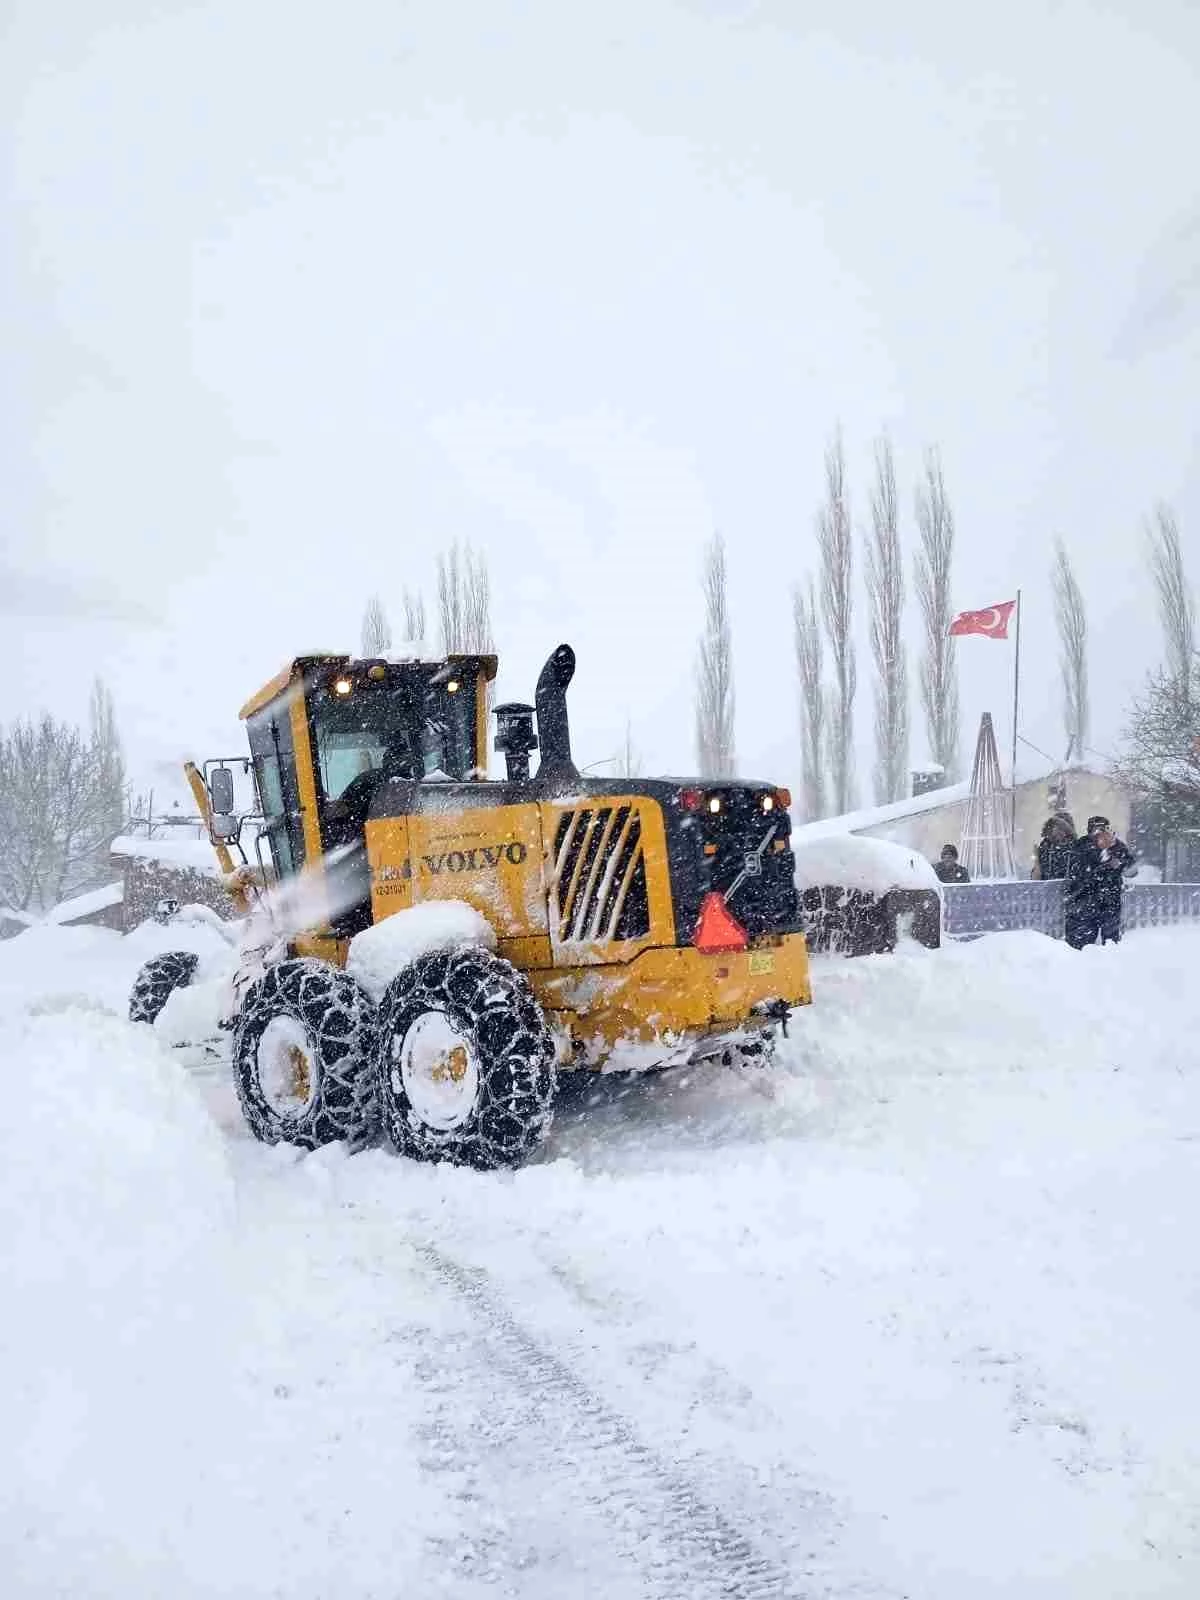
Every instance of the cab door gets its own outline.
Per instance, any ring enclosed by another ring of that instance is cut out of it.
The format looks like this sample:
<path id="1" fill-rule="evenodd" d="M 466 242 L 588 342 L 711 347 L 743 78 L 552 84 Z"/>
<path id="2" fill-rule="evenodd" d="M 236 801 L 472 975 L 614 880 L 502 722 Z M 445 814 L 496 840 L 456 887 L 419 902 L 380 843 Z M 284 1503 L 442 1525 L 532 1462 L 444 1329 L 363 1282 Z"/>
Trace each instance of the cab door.
<path id="1" fill-rule="evenodd" d="M 275 715 L 265 712 L 251 719 L 246 726 L 267 838 L 276 874 L 281 879 L 293 876 L 301 870 L 306 860 L 305 840 L 290 716 L 286 709 Z"/>

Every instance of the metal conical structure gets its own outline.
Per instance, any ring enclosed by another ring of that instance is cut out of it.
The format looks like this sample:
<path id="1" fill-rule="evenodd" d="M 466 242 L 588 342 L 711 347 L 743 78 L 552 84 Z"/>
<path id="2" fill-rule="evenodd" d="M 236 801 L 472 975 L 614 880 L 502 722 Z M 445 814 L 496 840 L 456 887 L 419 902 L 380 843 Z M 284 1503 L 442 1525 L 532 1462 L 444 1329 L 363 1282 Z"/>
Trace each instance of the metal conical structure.
<path id="1" fill-rule="evenodd" d="M 1012 798 L 1003 781 L 991 714 L 984 713 L 981 720 L 960 844 L 960 860 L 973 880 L 1013 879 L 1016 875 L 1011 834 Z"/>

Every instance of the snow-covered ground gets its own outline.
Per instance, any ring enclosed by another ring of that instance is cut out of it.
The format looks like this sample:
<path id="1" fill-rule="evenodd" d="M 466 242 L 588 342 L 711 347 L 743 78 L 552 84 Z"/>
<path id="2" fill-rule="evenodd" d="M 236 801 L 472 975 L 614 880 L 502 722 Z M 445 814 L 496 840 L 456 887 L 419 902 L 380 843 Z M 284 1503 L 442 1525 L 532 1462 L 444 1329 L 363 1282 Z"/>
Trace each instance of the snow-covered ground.
<path id="1" fill-rule="evenodd" d="M 769 1076 L 707 1069 L 684 1079 L 597 1084 L 592 1104 L 562 1110 L 544 1159 L 515 1175 L 485 1175 L 333 1149 L 311 1156 L 258 1146 L 243 1133 L 220 1064 L 122 1020 L 132 971 L 154 948 L 213 939 L 149 927 L 125 939 L 101 930 L 40 928 L 0 946 L 0 1067 L 7 1079 L 0 1143 L 0 1569 L 5 1600 L 29 1597 L 472 1597 L 914 1596 L 914 1600 L 1120 1600 L 1200 1594 L 1200 1277 L 1195 1240 L 1200 1203 L 1200 928 L 1140 933 L 1118 948 L 1075 953 L 1030 933 L 815 968 L 815 998 Z"/>

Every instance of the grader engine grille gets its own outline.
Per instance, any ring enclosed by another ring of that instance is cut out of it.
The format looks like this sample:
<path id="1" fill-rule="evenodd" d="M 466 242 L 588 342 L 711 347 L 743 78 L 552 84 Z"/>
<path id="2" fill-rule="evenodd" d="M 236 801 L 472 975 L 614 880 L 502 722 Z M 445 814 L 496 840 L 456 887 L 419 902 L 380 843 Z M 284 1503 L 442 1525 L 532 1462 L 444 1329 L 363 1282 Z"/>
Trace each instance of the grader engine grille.
<path id="1" fill-rule="evenodd" d="M 649 933 L 649 916 L 640 817 L 633 805 L 618 805 L 564 811 L 556 829 L 550 890 L 550 908 L 558 944 L 638 939 Z"/>

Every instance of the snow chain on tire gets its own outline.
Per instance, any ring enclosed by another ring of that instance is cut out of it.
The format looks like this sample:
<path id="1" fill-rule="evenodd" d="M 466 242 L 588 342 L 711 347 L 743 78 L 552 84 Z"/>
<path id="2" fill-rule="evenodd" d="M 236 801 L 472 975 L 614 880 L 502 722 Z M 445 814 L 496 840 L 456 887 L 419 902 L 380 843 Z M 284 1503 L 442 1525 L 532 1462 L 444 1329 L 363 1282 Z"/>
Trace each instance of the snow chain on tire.
<path id="1" fill-rule="evenodd" d="M 378 1110 L 373 1059 L 376 1024 L 375 1007 L 364 989 L 351 976 L 322 960 L 307 958 L 284 961 L 269 969 L 249 988 L 236 1022 L 233 1049 L 234 1082 L 246 1122 L 256 1137 L 266 1143 L 286 1142 L 310 1150 L 342 1139 L 358 1146 L 372 1142 L 378 1133 Z M 291 1112 L 282 1111 L 272 1102 L 262 1078 L 259 1047 L 270 1024 L 286 1018 L 305 1047 L 311 1083 L 308 1097 Z"/>
<path id="2" fill-rule="evenodd" d="M 150 959 L 140 968 L 132 987 L 129 1008 L 129 1021 L 153 1024 L 173 991 L 190 985 L 198 963 L 198 955 L 188 952 L 176 951 L 161 954 Z"/>
<path id="3" fill-rule="evenodd" d="M 484 1170 L 520 1165 L 538 1146 L 550 1130 L 556 1079 L 553 1042 L 542 1012 L 524 976 L 508 962 L 482 947 L 466 946 L 422 956 L 400 972 L 387 989 L 380 1007 L 378 1039 L 379 1088 L 385 1131 L 398 1153 L 419 1159 L 451 1162 Z M 470 1048 L 478 1081 L 473 1102 L 456 1127 L 438 1128 L 421 1119 L 406 1090 L 401 1065 L 406 1035 L 429 1013 L 440 1013 Z"/>

